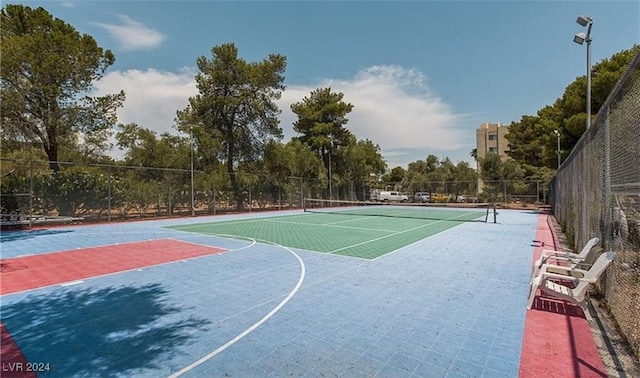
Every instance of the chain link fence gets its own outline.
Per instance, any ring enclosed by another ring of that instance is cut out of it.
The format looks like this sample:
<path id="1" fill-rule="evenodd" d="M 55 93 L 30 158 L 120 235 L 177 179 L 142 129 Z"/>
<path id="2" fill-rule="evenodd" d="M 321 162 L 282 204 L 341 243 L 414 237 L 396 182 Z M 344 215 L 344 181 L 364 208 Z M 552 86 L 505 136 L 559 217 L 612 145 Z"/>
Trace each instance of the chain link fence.
<path id="1" fill-rule="evenodd" d="M 327 179 L 295 177 L 275 177 L 263 175 L 180 169 L 56 162 L 60 170 L 56 173 L 52 172 L 49 161 L 0 159 L 1 184 L 0 205 L 4 222 L 9 217 L 20 217 L 27 220 L 45 217 L 64 217 L 81 218 L 85 221 L 110 221 L 151 218 L 271 210 L 302 209 L 304 198 L 361 201 L 370 200 L 374 190 L 391 190 L 405 192 L 412 201 L 416 193 L 433 193 L 433 203 L 482 203 L 497 200 L 499 204 L 525 207 L 545 202 L 547 183 L 536 181 L 506 181 L 484 182 L 480 193 L 478 181 L 439 181 L 404 184 L 376 182 L 359 183 L 335 178 L 329 191 Z"/>
<path id="2" fill-rule="evenodd" d="M 278 178 L 261 175 L 236 173 L 232 176 L 226 173 L 178 169 L 68 163 L 58 162 L 59 172 L 52 172 L 47 161 L 1 159 L 0 164 L 2 177 L 0 195 L 0 204 L 3 222 L 9 218 L 36 219 L 42 217 L 73 217 L 88 221 L 110 221 L 210 214 L 272 210 L 301 209 L 303 205 L 303 198 L 327 198 L 326 181 L 297 177 Z M 234 187 L 234 181 L 237 188 L 237 196 Z"/>
<path id="3" fill-rule="evenodd" d="M 408 195 L 411 200 L 417 193 L 430 193 L 433 202 L 444 203 L 495 202 L 499 205 L 511 207 L 520 207 L 537 206 L 547 203 L 549 182 L 528 180 L 501 180 L 497 181 L 430 181 L 405 183 L 397 182 L 377 183 L 372 189 L 388 191 L 400 191 Z"/>
<path id="4" fill-rule="evenodd" d="M 616 251 L 616 258 L 597 286 L 612 314 L 615 318 L 623 335 L 628 341 L 636 356 L 640 356 L 640 52 L 608 97 L 591 126 L 584 134 L 560 169 L 551 187 L 551 194 L 554 213 L 567 238 L 575 247 L 584 245 L 591 237 L 600 237 L 603 249 Z"/>

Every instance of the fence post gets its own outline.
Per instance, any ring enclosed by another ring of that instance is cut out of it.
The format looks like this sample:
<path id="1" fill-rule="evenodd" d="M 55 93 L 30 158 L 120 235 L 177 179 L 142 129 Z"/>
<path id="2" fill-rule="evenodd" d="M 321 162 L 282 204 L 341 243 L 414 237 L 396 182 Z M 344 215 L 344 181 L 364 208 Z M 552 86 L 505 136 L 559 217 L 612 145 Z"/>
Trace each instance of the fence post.
<path id="1" fill-rule="evenodd" d="M 606 249 L 611 249 L 611 220 L 612 213 L 611 194 L 611 184 L 610 161 L 610 133 L 609 112 L 610 108 L 608 105 L 605 110 L 604 131 L 604 162 L 603 166 L 604 186 L 603 190 L 605 199 L 605 204 L 604 208 L 605 210 L 604 231 L 605 235 L 604 240 Z"/>
<path id="2" fill-rule="evenodd" d="M 29 187 L 30 185 L 29 192 L 29 226 L 31 227 L 33 224 L 33 219 L 32 221 L 33 215 L 33 160 L 31 159 L 29 160 L 30 164 L 30 180 Z"/>
<path id="3" fill-rule="evenodd" d="M 505 206 L 508 205 L 507 194 L 507 185 L 505 180 L 502 181 L 503 187 L 504 198 L 503 196 L 504 204 Z"/>
<path id="4" fill-rule="evenodd" d="M 214 171 L 213 178 L 213 215 L 216 215 L 217 200 L 216 199 L 216 174 Z"/>
<path id="5" fill-rule="evenodd" d="M 108 222 L 112 221 L 111 220 L 111 212 L 112 188 L 112 179 L 111 181 L 112 175 L 112 168 L 113 167 L 109 166 L 108 173 L 109 174 L 108 181 Z"/>

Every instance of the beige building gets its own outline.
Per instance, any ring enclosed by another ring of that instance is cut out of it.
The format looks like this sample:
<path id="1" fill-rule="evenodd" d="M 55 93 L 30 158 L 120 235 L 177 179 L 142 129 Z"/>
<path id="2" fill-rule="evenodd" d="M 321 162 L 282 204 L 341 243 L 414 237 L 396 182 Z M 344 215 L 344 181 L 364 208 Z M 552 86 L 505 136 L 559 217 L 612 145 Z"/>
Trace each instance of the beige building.
<path id="1" fill-rule="evenodd" d="M 477 155 L 478 159 L 482 158 L 489 153 L 495 153 L 499 155 L 504 159 L 508 158 L 507 152 L 509 148 L 507 139 L 504 137 L 509 133 L 508 126 L 498 123 L 483 123 L 476 129 L 476 141 Z"/>
<path id="2" fill-rule="evenodd" d="M 476 130 L 476 142 L 477 162 L 488 154 L 491 153 L 496 153 L 504 160 L 508 158 L 507 152 L 509 149 L 508 141 L 505 137 L 509 131 L 508 126 L 500 123 L 482 123 Z M 478 185 L 479 191 L 481 191 L 483 181 L 479 180 Z M 478 173 L 480 173 L 480 166 L 478 162 L 477 166 Z"/>

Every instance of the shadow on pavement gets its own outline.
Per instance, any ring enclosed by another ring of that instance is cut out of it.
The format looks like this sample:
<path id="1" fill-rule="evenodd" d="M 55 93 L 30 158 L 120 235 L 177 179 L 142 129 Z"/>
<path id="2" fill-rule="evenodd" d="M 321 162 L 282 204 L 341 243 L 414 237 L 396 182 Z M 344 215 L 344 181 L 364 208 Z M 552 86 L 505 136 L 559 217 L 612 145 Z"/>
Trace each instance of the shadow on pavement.
<path id="1" fill-rule="evenodd" d="M 166 299 L 166 291 L 158 283 L 139 287 L 123 287 L 94 290 L 68 291 L 46 296 L 29 295 L 18 302 L 2 306 L 2 321 L 24 354 L 30 362 L 50 362 L 51 371 L 43 376 L 130 376 L 140 369 L 153 369 L 167 366 L 167 356 L 174 355 L 177 347 L 188 342 L 190 335 L 206 328 L 209 321 L 181 315 L 181 309 Z"/>

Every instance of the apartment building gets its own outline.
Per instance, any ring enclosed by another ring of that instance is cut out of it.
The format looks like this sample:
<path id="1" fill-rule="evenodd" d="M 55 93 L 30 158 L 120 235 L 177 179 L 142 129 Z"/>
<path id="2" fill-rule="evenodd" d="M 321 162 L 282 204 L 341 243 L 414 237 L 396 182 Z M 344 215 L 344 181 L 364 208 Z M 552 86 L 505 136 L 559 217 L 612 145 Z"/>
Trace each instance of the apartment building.
<path id="1" fill-rule="evenodd" d="M 505 137 L 509 131 L 508 126 L 500 123 L 482 123 L 476 130 L 477 172 L 480 173 L 480 168 L 479 161 L 489 153 L 493 153 L 497 154 L 504 160 L 508 158 L 507 152 L 509 149 L 508 141 Z M 481 190 L 483 181 L 479 180 L 478 185 L 479 192 Z"/>
<path id="2" fill-rule="evenodd" d="M 483 123 L 476 129 L 476 141 L 477 155 L 478 159 L 482 158 L 489 153 L 495 153 L 499 155 L 504 159 L 508 158 L 507 152 L 509 149 L 508 142 L 505 137 L 509 131 L 508 126 L 500 123 Z"/>

